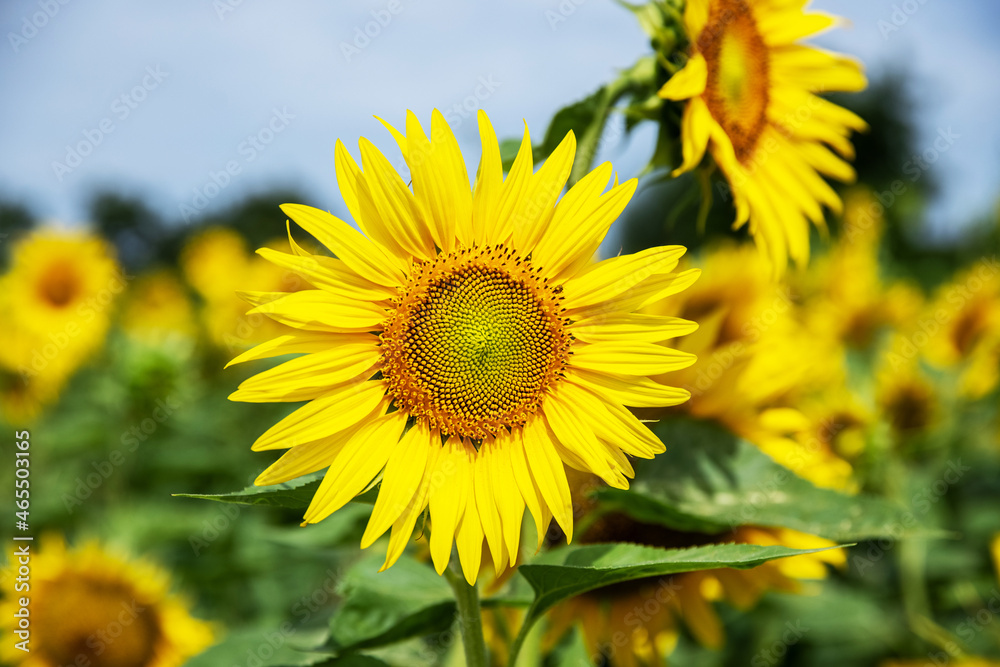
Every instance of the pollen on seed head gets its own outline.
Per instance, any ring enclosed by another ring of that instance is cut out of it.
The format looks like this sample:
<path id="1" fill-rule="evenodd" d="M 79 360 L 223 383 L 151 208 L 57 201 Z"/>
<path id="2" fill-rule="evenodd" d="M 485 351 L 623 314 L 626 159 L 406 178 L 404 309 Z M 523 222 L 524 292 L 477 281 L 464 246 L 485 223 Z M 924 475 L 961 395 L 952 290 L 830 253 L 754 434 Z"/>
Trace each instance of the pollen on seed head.
<path id="1" fill-rule="evenodd" d="M 489 247 L 464 249 L 441 255 L 419 267 L 403 290 L 399 306 L 385 324 L 381 339 L 383 367 L 389 394 L 398 408 L 439 428 L 444 433 L 479 441 L 524 423 L 537 410 L 544 392 L 556 381 L 566 366 L 571 341 L 564 318 L 558 317 L 560 296 L 539 277 L 528 261 L 500 245 Z"/>

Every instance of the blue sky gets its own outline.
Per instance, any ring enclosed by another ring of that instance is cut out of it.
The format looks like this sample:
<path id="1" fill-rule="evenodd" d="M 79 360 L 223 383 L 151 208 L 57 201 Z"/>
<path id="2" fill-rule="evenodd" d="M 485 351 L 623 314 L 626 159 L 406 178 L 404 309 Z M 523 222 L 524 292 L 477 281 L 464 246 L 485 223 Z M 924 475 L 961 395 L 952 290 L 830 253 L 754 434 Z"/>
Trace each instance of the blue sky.
<path id="1" fill-rule="evenodd" d="M 0 196 L 21 199 L 42 217 L 82 223 L 88 194 L 103 185 L 146 196 L 164 217 L 175 220 L 194 210 L 220 208 L 248 193 L 274 185 L 293 185 L 308 193 L 314 206 L 344 211 L 335 185 L 334 142 L 339 136 L 355 154 L 358 136 L 368 136 L 399 164 L 392 142 L 373 114 L 401 124 L 407 107 L 426 120 L 434 106 L 446 111 L 473 168 L 479 151 L 474 115 L 464 109 L 485 108 L 501 137 L 520 135 L 523 118 L 539 137 L 555 109 L 586 94 L 645 52 L 648 45 L 630 13 L 605 0 L 513 0 L 502 3 L 412 0 L 277 3 L 258 0 L 179 0 L 168 3 L 139 3 L 116 0 L 5 0 L 0 7 L 0 86 L 4 94 L 0 141 L 6 159 L 0 162 Z M 937 235 L 993 208 L 1000 192 L 1000 125 L 994 122 L 1000 103 L 1000 39 L 1000 4 L 960 0 L 823 0 L 813 6 L 850 18 L 850 24 L 821 37 L 818 43 L 861 56 L 874 73 L 899 63 L 915 74 L 922 147 L 930 147 L 939 129 L 951 128 L 959 137 L 933 168 L 945 187 L 928 214 L 929 228 Z M 648 158 L 653 128 L 645 128 L 629 142 L 608 141 L 604 153 L 626 177 L 636 174 Z M 66 154 L 81 142 L 94 145 L 87 156 Z M 367 25 L 374 36 L 355 40 Z M 550 17 L 561 11 L 566 20 L 553 24 Z"/>

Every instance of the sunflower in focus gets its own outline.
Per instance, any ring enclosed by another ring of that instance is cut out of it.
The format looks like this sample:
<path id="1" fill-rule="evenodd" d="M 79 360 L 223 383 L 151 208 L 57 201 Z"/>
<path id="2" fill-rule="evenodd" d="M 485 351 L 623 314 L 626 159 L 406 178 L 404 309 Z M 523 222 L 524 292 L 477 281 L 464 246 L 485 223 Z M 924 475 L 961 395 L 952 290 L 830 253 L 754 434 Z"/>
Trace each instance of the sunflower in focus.
<path id="1" fill-rule="evenodd" d="M 700 271 L 675 272 L 683 247 L 658 247 L 596 263 L 592 259 L 606 233 L 635 191 L 635 179 L 608 187 L 612 165 L 600 165 L 560 197 L 575 156 L 575 138 L 570 132 L 536 173 L 528 131 L 505 180 L 497 140 L 486 114 L 478 113 L 483 154 L 473 189 L 456 140 L 440 112 L 434 111 L 429 140 L 414 113 L 407 114 L 405 135 L 387 124 L 409 168 L 413 191 L 369 140 L 360 140 L 363 170 L 337 142 L 336 167 L 340 191 L 360 231 L 323 210 L 288 204 L 282 210 L 337 256 L 313 255 L 290 239 L 292 255 L 262 248 L 260 255 L 299 276 L 314 288 L 293 292 L 251 292 L 244 295 L 257 312 L 289 327 L 288 333 L 238 356 L 234 363 L 294 353 L 303 355 L 246 380 L 230 398 L 249 402 L 310 401 L 260 436 L 253 450 L 290 449 L 255 480 L 258 485 L 276 484 L 329 467 L 305 515 L 305 523 L 320 522 L 380 478 L 382 484 L 361 545 L 367 547 L 391 528 L 385 568 L 401 555 L 420 515 L 429 507 L 431 557 L 439 574 L 447 565 L 455 541 L 466 580 L 476 582 L 485 541 L 498 573 L 517 553 L 525 508 L 533 515 L 540 541 L 553 517 L 571 540 L 573 515 L 564 465 L 594 473 L 613 487 L 626 488 L 633 471 L 628 456 L 651 458 L 665 447 L 625 406 L 673 405 L 687 400 L 689 392 L 652 381 L 648 377 L 691 365 L 695 357 L 657 343 L 693 331 L 697 325 L 681 318 L 638 314 L 639 308 L 684 290 Z"/>
<path id="2" fill-rule="evenodd" d="M 802 580 L 817 580 L 827 577 L 828 565 L 841 566 L 847 561 L 843 550 L 835 549 L 768 562 L 748 570 L 725 569 L 709 570 L 632 581 L 594 590 L 573 598 L 550 611 L 547 641 L 553 645 L 572 627 L 579 625 L 589 655 L 594 663 L 632 667 L 640 665 L 662 665 L 677 643 L 682 624 L 705 648 L 720 649 L 725 641 L 723 626 L 713 604 L 723 601 L 740 610 L 750 610 L 769 591 L 799 593 L 807 591 Z M 585 543 L 618 542 L 622 541 L 672 548 L 728 543 L 779 545 L 802 549 L 817 549 L 836 546 L 828 540 L 790 530 L 742 526 L 720 536 L 674 531 L 661 526 L 637 522 L 627 516 L 613 513 L 601 517 L 587 529 L 580 540 Z"/>
<path id="3" fill-rule="evenodd" d="M 697 168 L 707 149 L 726 177 L 733 193 L 737 228 L 748 222 L 756 243 L 778 273 L 784 270 L 788 257 L 803 265 L 809 258 L 809 223 L 823 226 L 823 205 L 839 214 L 842 202 L 823 176 L 850 183 L 856 175 L 847 161 L 855 156 L 849 133 L 868 127 L 858 116 L 820 97 L 816 93 L 863 90 L 867 83 L 859 62 L 804 45 L 798 42 L 837 23 L 835 18 L 821 13 L 803 13 L 802 3 L 777 0 L 687 0 L 683 20 L 690 44 L 690 59 L 659 91 L 660 97 L 677 101 L 685 100 L 681 131 L 683 160 L 675 175 Z"/>
<path id="4" fill-rule="evenodd" d="M 61 538 L 47 538 L 42 551 L 31 555 L 31 593 L 17 593 L 29 596 L 31 615 L 30 653 L 15 649 L 17 599 L 6 597 L 0 605 L 0 625 L 4 638 L 0 653 L 4 663 L 32 667 L 56 667 L 85 664 L 94 667 L 177 667 L 213 643 L 214 632 L 210 625 L 192 617 L 187 604 L 169 592 L 170 582 L 166 572 L 144 561 L 126 560 L 94 542 L 69 551 Z M 17 557 L 11 554 L 9 572 L 17 568 Z"/>

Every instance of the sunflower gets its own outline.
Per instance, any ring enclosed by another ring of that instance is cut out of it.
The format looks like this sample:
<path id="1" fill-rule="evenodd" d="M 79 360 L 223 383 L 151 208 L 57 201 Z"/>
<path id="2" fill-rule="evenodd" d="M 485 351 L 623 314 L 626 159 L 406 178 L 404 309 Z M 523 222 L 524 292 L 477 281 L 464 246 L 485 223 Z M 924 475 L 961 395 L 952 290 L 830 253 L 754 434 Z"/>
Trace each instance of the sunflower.
<path id="1" fill-rule="evenodd" d="M 17 346 L 20 356 L 12 362 L 30 376 L 42 374 L 70 374 L 102 344 L 110 324 L 112 304 L 125 287 L 126 279 L 119 269 L 107 244 L 101 239 L 83 232 L 62 231 L 53 228 L 35 231 L 17 242 L 13 249 L 11 269 L 0 280 L 0 285 L 9 319 L 5 319 L 5 340 L 9 330 L 16 330 L 22 342 Z"/>
<path id="2" fill-rule="evenodd" d="M 232 228 L 212 227 L 193 237 L 186 245 L 182 253 L 181 264 L 187 281 L 203 299 L 202 319 L 208 337 L 216 346 L 233 351 L 239 351 L 287 332 L 286 328 L 261 314 L 246 314 L 245 302 L 236 295 L 238 289 L 294 291 L 305 285 L 299 276 L 286 268 L 274 265 L 249 252 L 244 238 Z M 287 244 L 283 240 L 270 242 L 267 247 L 287 249 Z"/>
<path id="3" fill-rule="evenodd" d="M 0 628 L 5 636 L 0 655 L 6 664 L 16 664 L 25 667 L 55 667 L 86 664 L 92 667 L 175 667 L 208 647 L 214 641 L 211 625 L 191 617 L 187 603 L 169 592 L 170 582 L 166 572 L 145 561 L 127 560 L 94 542 L 69 551 L 61 538 L 46 537 L 42 551 L 31 555 L 31 592 L 12 594 L 0 604 Z M 16 612 L 20 595 L 30 599 L 31 623 L 30 653 L 15 649 Z M 3 574 L 10 577 L 17 566 L 17 556 L 11 555 L 11 567 Z"/>
<path id="4" fill-rule="evenodd" d="M 750 441 L 781 464 L 820 486 L 839 488 L 850 487 L 851 466 L 834 453 L 828 444 L 810 437 L 819 426 L 800 410 L 817 391 L 843 386 L 842 353 L 838 344 L 829 337 L 818 337 L 805 330 L 796 319 L 794 297 L 787 287 L 772 280 L 767 261 L 751 247 L 725 245 L 710 250 L 700 259 L 706 277 L 677 298 L 649 305 L 644 312 L 696 320 L 701 324 L 698 332 L 670 344 L 697 357 L 697 363 L 673 375 L 673 381 L 692 392 L 691 401 L 670 410 L 643 410 L 639 416 L 654 418 L 680 413 L 717 422 L 739 436 Z"/>
<path id="5" fill-rule="evenodd" d="M 159 270 L 140 276 L 130 290 L 122 314 L 121 325 L 125 332 L 134 338 L 152 343 L 159 343 L 171 338 L 191 338 L 195 331 L 194 320 L 191 303 L 185 288 L 171 271 Z"/>
<path id="6" fill-rule="evenodd" d="M 923 306 L 923 295 L 917 287 L 901 280 L 883 281 L 879 260 L 879 244 L 884 225 L 881 216 L 872 215 L 872 204 L 879 204 L 868 188 L 858 187 L 846 194 L 842 234 L 830 250 L 811 265 L 810 270 L 794 277 L 793 284 L 804 303 L 802 318 L 809 329 L 818 337 L 833 337 L 853 349 L 870 349 L 886 329 L 915 321 Z"/>
<path id="7" fill-rule="evenodd" d="M 896 332 L 879 359 L 875 376 L 876 382 L 876 402 L 883 418 L 897 437 L 909 437 L 924 432 L 935 424 L 941 413 L 939 393 L 934 384 L 921 367 L 920 360 L 909 336 Z"/>
<path id="8" fill-rule="evenodd" d="M 829 565 L 842 566 L 847 558 L 842 550 L 829 550 L 770 562 L 749 570 L 717 569 L 632 581 L 588 592 L 558 606 L 549 615 L 548 644 L 554 644 L 572 627 L 579 626 L 593 663 L 630 667 L 640 665 L 661 665 L 677 644 L 682 623 L 701 645 L 718 650 L 725 642 L 724 630 L 713 603 L 723 601 L 740 610 L 750 610 L 768 591 L 803 592 L 803 580 L 824 579 Z M 673 548 L 726 543 L 777 545 L 806 549 L 831 547 L 835 544 L 825 539 L 789 530 L 742 526 L 722 535 L 706 535 L 673 531 L 660 526 L 637 522 L 624 515 L 613 513 L 601 517 L 584 532 L 582 542 L 625 541 Z"/>
<path id="9" fill-rule="evenodd" d="M 476 581 L 485 540 L 498 572 L 516 555 L 525 508 L 534 516 L 540 540 L 553 516 L 571 540 L 573 520 L 564 464 L 595 473 L 612 486 L 625 489 L 633 472 L 627 456 L 652 457 L 665 448 L 624 406 L 673 405 L 688 399 L 688 392 L 651 381 L 648 376 L 691 365 L 694 356 L 658 345 L 659 341 L 694 331 L 696 324 L 678 318 L 635 314 L 639 308 L 685 289 L 700 271 L 673 272 L 684 248 L 660 247 L 595 263 L 592 258 L 607 230 L 635 192 L 635 179 L 605 190 L 613 171 L 609 163 L 599 166 L 560 197 L 575 156 L 575 139 L 570 132 L 540 169 L 533 173 L 531 141 L 527 130 L 509 175 L 504 180 L 497 139 L 486 114 L 478 114 L 483 153 L 474 188 L 470 190 L 466 165 L 442 113 L 434 111 L 429 140 L 414 114 L 408 112 L 405 135 L 387 124 L 409 167 L 413 191 L 369 141 L 360 140 L 363 172 L 339 141 L 335 149 L 339 188 L 360 231 L 326 212 L 298 204 L 281 209 L 338 257 L 309 254 L 291 240 L 292 255 L 262 248 L 263 257 L 298 274 L 316 289 L 244 294 L 256 312 L 290 327 L 289 333 L 242 354 L 234 362 L 297 353 L 307 353 L 245 381 L 231 398 L 250 402 L 311 401 L 261 435 L 253 450 L 291 449 L 258 477 L 257 485 L 277 484 L 330 466 L 305 515 L 305 523 L 320 522 L 380 478 L 382 484 L 361 546 L 367 547 L 392 527 L 385 568 L 399 558 L 423 509 L 430 507 L 430 554 L 439 573 L 447 566 L 454 540 L 467 581 Z"/>
<path id="10" fill-rule="evenodd" d="M 697 168 L 707 149 L 729 182 L 736 211 L 736 228 L 748 222 L 759 248 L 779 273 L 785 268 L 789 254 L 800 265 L 809 261 L 809 220 L 823 226 L 823 205 L 839 213 L 842 201 L 820 174 L 849 182 L 856 176 L 847 161 L 855 154 L 848 137 L 852 130 L 865 130 L 866 124 L 856 115 L 815 95 L 832 91 L 859 91 L 867 85 L 860 65 L 853 60 L 800 44 L 800 40 L 835 24 L 836 18 L 819 13 L 803 13 L 802 3 L 783 0 L 687 0 L 683 19 L 690 44 L 690 59 L 659 91 L 660 98 L 688 101 L 683 112 L 681 132 L 683 159 L 675 174 Z"/>
<path id="11" fill-rule="evenodd" d="M 959 388 L 964 396 L 975 399 L 985 396 L 1000 383 L 1000 289 L 1000 272 L 996 264 L 985 261 L 956 274 L 950 282 L 940 287 L 934 299 L 921 318 L 924 328 L 919 334 L 914 333 L 914 343 L 927 343 L 923 348 L 925 357 L 932 366 L 943 369 L 957 369 L 959 373 Z"/>

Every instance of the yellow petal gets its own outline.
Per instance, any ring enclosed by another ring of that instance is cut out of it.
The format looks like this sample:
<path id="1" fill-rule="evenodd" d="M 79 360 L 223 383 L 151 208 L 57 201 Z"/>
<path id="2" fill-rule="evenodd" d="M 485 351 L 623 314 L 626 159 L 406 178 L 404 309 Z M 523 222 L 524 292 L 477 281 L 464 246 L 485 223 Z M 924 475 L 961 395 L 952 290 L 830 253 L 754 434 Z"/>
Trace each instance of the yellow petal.
<path id="1" fill-rule="evenodd" d="M 630 341 L 659 342 L 692 333 L 698 329 L 698 323 L 675 317 L 634 313 L 613 313 L 606 315 L 596 315 L 573 322 L 569 328 L 570 333 L 577 339 L 587 342 L 619 342 Z"/>
<path id="2" fill-rule="evenodd" d="M 369 422 L 360 428 L 351 440 L 338 452 L 304 515 L 306 523 L 317 523 L 342 507 L 365 489 L 365 488 L 385 465 L 392 451 L 396 447 L 406 421 L 405 413 L 395 412 Z"/>
<path id="3" fill-rule="evenodd" d="M 360 144 L 365 173 L 364 179 L 370 190 L 372 200 L 378 215 L 365 221 L 369 228 L 379 225 L 384 231 L 386 235 L 399 250 L 399 254 L 431 259 L 435 256 L 434 242 L 424 223 L 418 220 L 419 216 L 418 208 L 413 195 L 393 167 L 377 148 L 366 139 L 362 138 Z"/>
<path id="4" fill-rule="evenodd" d="M 522 429 L 516 429 L 511 432 L 512 438 L 508 448 L 513 476 L 519 492 L 535 522 L 538 541 L 537 549 L 542 547 L 552 516 L 547 510 L 547 505 L 537 486 L 532 479 L 527 462 Z"/>
<path id="5" fill-rule="evenodd" d="M 494 496 L 492 469 L 492 460 L 495 450 L 495 442 L 487 441 L 482 444 L 475 457 L 475 467 L 473 488 L 476 498 L 476 505 L 479 513 L 480 521 L 491 555 L 497 575 L 503 570 L 506 564 L 504 541 L 500 517 Z"/>
<path id="6" fill-rule="evenodd" d="M 427 506 L 429 494 L 434 481 L 432 476 L 425 473 L 418 489 L 410 503 L 393 525 L 385 562 L 379 571 L 383 571 L 394 564 L 402 554 L 413 533 L 418 518 Z M 436 442 L 428 450 L 428 457 L 425 470 L 432 470 L 441 456 L 441 448 Z"/>
<path id="7" fill-rule="evenodd" d="M 482 148 L 481 160 L 475 184 L 472 216 L 473 238 L 476 243 L 482 245 L 487 239 L 487 231 L 495 228 L 495 220 L 503 179 L 502 163 L 496 134 L 485 112 L 481 110 L 478 112 L 479 130 Z"/>
<path id="8" fill-rule="evenodd" d="M 449 562 L 454 537 L 466 504 L 471 485 L 469 481 L 473 473 L 470 457 L 461 438 L 451 436 L 442 447 L 442 451 L 432 475 L 433 479 L 429 497 L 432 526 L 430 544 L 431 556 L 438 574 L 442 573 Z"/>
<path id="9" fill-rule="evenodd" d="M 264 303 L 249 311 L 248 314 L 263 314 L 280 323 L 299 329 L 311 331 L 346 332 L 357 332 L 370 331 L 378 328 L 388 315 L 384 308 L 370 302 L 340 296 L 321 290 L 305 290 L 286 294 L 278 299 Z"/>
<path id="10" fill-rule="evenodd" d="M 373 375 L 382 352 L 376 344 L 368 342 L 341 346 L 296 358 L 260 373 L 244 381 L 236 392 L 230 395 L 230 400 L 247 402 L 296 401 L 310 400 L 323 394 L 331 388 L 351 380 L 363 382 Z"/>
<path id="11" fill-rule="evenodd" d="M 534 247 L 544 233 L 550 218 L 554 213 L 553 208 L 566 183 L 571 171 L 576 150 L 575 136 L 571 130 L 545 161 L 540 169 L 531 176 L 527 188 L 522 196 L 522 201 L 516 209 L 512 218 L 514 247 L 529 250 Z"/>
<path id="12" fill-rule="evenodd" d="M 701 95 L 705 90 L 707 82 L 707 63 L 705 59 L 700 53 L 696 53 L 690 58 L 685 66 L 671 77 L 660 89 L 658 93 L 659 97 L 671 100 L 682 100 Z"/>
<path id="13" fill-rule="evenodd" d="M 476 502 L 476 494 L 471 491 L 466 495 L 466 504 L 456 531 L 456 545 L 464 575 L 469 585 L 474 585 L 477 579 L 481 563 L 484 534 Z M 474 467 L 470 460 L 469 472 L 473 473 Z M 472 446 L 466 443 L 467 448 Z"/>
<path id="14" fill-rule="evenodd" d="M 515 442 L 516 438 L 513 434 L 505 434 L 501 443 L 498 439 L 496 449 L 491 458 L 492 485 L 494 501 L 498 509 L 507 551 L 512 561 L 517 558 L 525 502 L 520 492 L 512 469 L 511 450 L 517 446 Z"/>
<path id="15" fill-rule="evenodd" d="M 280 207 L 288 216 L 328 248 L 355 272 L 369 281 L 391 287 L 399 285 L 403 281 L 405 264 L 399 259 L 392 256 L 345 222 L 324 211 L 310 207 L 296 204 L 285 204 Z"/>
<path id="16" fill-rule="evenodd" d="M 585 427 L 574 415 L 569 405 L 565 405 L 561 390 L 557 395 L 548 396 L 545 404 L 544 413 L 545 419 L 556 439 L 565 449 L 574 453 L 585 466 L 583 470 L 596 474 L 612 487 L 627 489 L 629 484 L 624 478 L 622 471 L 603 445 L 591 430 Z"/>
<path id="17" fill-rule="evenodd" d="M 395 296 L 396 290 L 364 279 L 353 271 L 342 261 L 334 258 L 308 254 L 304 256 L 283 253 L 267 248 L 256 250 L 263 258 L 276 265 L 294 272 L 312 285 L 329 292 L 349 298 L 373 301 L 382 301 Z"/>
<path id="18" fill-rule="evenodd" d="M 685 368 L 693 364 L 697 359 L 694 355 L 652 343 L 636 342 L 617 342 L 584 344 L 573 348 L 570 364 L 574 367 L 599 372 L 647 376 L 657 375 Z"/>
<path id="19" fill-rule="evenodd" d="M 646 377 L 629 377 L 616 373 L 601 373 L 576 369 L 566 373 L 566 380 L 589 389 L 600 396 L 606 396 L 618 403 L 632 407 L 663 407 L 677 405 L 690 399 L 691 394 L 688 390 L 660 384 Z"/>
<path id="20" fill-rule="evenodd" d="M 363 343 L 377 344 L 379 339 L 367 333 L 353 334 L 333 334 L 325 332 L 298 332 L 294 334 L 279 336 L 258 345 L 242 353 L 227 364 L 226 368 L 239 363 L 291 354 L 321 352 L 340 345 Z"/>
<path id="21" fill-rule="evenodd" d="M 571 542 L 573 530 L 573 512 L 571 496 L 563 464 L 557 453 L 544 419 L 534 418 L 523 428 L 524 444 L 527 464 L 533 480 L 546 504 L 567 537 L 567 542 Z"/>
<path id="22" fill-rule="evenodd" d="M 433 447 L 426 424 L 423 420 L 419 420 L 403 436 L 390 455 L 384 471 L 377 499 L 365 531 L 361 539 L 361 547 L 366 548 L 388 530 L 410 504 L 417 493 L 423 480 L 429 452 Z"/>
<path id="23" fill-rule="evenodd" d="M 578 308 L 607 301 L 630 289 L 650 276 L 669 272 L 675 268 L 680 258 L 687 250 L 682 246 L 658 246 L 632 254 L 616 257 L 600 262 L 581 275 L 566 281 L 564 293 L 563 306 L 568 309 Z"/>
<path id="24" fill-rule="evenodd" d="M 385 397 L 385 386 L 382 380 L 364 382 L 355 387 L 341 387 L 302 406 L 270 428 L 258 438 L 252 447 L 252 451 L 286 448 L 318 440 L 348 428 L 372 412 Z"/>

